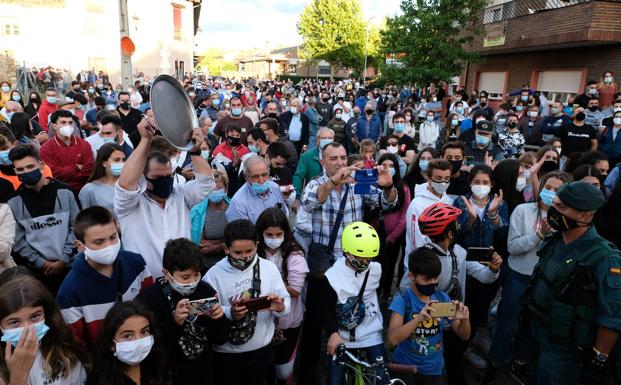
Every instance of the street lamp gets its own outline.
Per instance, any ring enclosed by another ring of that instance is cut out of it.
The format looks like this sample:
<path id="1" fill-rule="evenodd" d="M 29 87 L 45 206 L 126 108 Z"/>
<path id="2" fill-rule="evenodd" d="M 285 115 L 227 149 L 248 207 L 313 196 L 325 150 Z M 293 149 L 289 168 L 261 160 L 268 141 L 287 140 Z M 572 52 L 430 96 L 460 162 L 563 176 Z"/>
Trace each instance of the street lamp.
<path id="1" fill-rule="evenodd" d="M 366 23 L 366 37 L 365 50 L 365 54 L 363 78 L 363 88 L 366 82 L 367 72 L 368 51 L 368 47 L 369 29 L 369 23 L 376 17 L 374 16 L 370 18 L 369 18 Z"/>

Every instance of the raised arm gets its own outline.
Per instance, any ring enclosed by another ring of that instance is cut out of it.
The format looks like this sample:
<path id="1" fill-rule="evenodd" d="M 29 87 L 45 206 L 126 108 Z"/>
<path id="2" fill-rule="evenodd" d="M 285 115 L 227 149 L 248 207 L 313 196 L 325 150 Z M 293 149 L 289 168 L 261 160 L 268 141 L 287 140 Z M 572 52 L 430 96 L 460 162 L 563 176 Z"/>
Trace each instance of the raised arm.
<path id="1" fill-rule="evenodd" d="M 144 170 L 148 154 L 150 150 L 152 140 L 154 136 L 154 130 L 150 122 L 154 118 L 143 118 L 137 126 L 140 134 L 141 139 L 139 144 L 134 150 L 127 160 L 117 183 L 122 188 L 129 191 L 135 191 L 139 189 L 138 185 L 138 181 Z"/>

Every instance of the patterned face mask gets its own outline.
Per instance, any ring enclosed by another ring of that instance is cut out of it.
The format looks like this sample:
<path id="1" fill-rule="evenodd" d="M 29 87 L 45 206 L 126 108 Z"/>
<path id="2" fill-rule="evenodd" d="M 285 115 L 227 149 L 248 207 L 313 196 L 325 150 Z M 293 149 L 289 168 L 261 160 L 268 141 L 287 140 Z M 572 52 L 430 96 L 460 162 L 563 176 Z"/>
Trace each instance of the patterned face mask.
<path id="1" fill-rule="evenodd" d="M 253 262 L 256 256 L 256 255 L 251 256 L 251 257 L 236 259 L 230 256 L 230 255 L 228 256 L 227 257 L 229 262 L 233 267 L 242 271 L 247 269 Z"/>

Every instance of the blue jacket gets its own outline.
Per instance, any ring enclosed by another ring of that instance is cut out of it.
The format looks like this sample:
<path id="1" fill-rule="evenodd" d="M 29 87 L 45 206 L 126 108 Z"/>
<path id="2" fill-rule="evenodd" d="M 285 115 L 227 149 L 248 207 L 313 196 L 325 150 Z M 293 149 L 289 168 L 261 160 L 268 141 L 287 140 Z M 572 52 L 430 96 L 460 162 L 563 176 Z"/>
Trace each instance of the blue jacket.
<path id="1" fill-rule="evenodd" d="M 191 224 L 191 240 L 198 245 L 200 244 L 201 237 L 203 230 L 205 219 L 206 213 L 208 209 L 209 197 L 207 197 L 201 202 L 194 206 L 191 210 L 189 215 Z M 224 199 L 227 204 L 230 202 L 230 198 L 226 197 Z"/>
<path id="2" fill-rule="evenodd" d="M 599 151 L 600 151 L 607 155 L 608 159 L 616 161 L 621 157 L 621 130 L 617 135 L 613 142 L 613 127 L 607 127 L 604 133 L 599 139 Z"/>
<path id="3" fill-rule="evenodd" d="M 499 227 L 495 227 L 492 221 L 487 215 L 489 206 L 494 196 L 490 194 L 490 199 L 483 212 L 483 219 L 478 217 L 471 227 L 467 228 L 469 214 L 461 197 L 459 197 L 454 201 L 453 205 L 463 211 L 457 220 L 459 231 L 457 241 L 463 248 L 474 247 L 486 247 L 493 246 L 494 237 L 494 233 L 496 229 L 504 226 L 509 225 L 509 218 L 508 209 L 506 203 L 502 202 L 498 210 L 500 217 Z M 469 193 L 465 197 L 469 200 L 473 194 Z"/>
<path id="4" fill-rule="evenodd" d="M 368 131 L 365 136 L 366 127 L 367 123 L 366 114 L 361 114 L 357 122 L 356 131 L 356 136 L 359 141 L 363 140 L 368 138 L 376 141 L 378 140 L 382 130 L 381 125 L 381 121 L 378 114 L 374 113 L 371 118 Z"/>
<path id="5" fill-rule="evenodd" d="M 540 130 L 542 134 L 554 135 L 556 136 L 559 129 L 563 126 L 570 124 L 573 120 L 568 116 L 564 114 L 559 117 L 552 116 L 548 116 L 543 119 L 543 123 Z"/>
<path id="6" fill-rule="evenodd" d="M 365 96 L 359 96 L 355 101 L 355 106 L 358 106 L 360 109 L 362 113 L 364 113 L 365 107 L 368 100 L 367 99 Z"/>

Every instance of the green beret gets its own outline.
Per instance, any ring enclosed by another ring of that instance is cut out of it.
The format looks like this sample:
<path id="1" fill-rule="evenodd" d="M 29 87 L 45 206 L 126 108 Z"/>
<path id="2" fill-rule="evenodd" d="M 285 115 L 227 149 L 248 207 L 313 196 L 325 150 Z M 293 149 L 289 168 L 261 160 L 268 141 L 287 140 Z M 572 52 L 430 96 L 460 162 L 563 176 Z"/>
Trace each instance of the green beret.
<path id="1" fill-rule="evenodd" d="M 564 185 L 557 191 L 557 197 L 566 205 L 576 210 L 583 212 L 593 211 L 599 209 L 606 201 L 602 191 L 590 184 L 582 181 L 576 181 Z"/>

